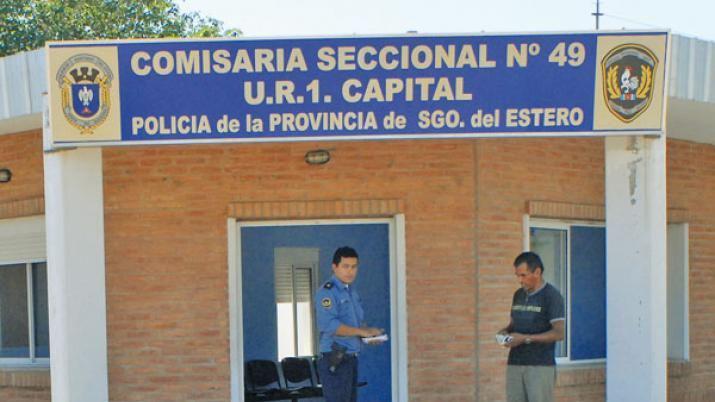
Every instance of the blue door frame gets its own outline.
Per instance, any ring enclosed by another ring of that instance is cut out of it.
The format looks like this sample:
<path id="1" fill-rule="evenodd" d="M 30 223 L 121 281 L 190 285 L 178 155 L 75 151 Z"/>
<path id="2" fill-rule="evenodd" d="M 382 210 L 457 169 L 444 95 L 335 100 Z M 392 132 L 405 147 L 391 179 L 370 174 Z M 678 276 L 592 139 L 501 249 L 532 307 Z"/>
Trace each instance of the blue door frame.
<path id="1" fill-rule="evenodd" d="M 306 247 L 319 249 L 319 285 L 330 278 L 332 254 L 337 247 L 349 245 L 357 250 L 360 255 L 360 270 L 355 286 L 363 301 L 367 324 L 383 328 L 391 334 L 390 229 L 388 221 L 358 223 L 352 222 L 342 223 L 336 221 L 328 224 L 302 224 L 240 226 L 241 252 L 241 286 L 243 361 L 254 359 L 277 360 L 277 330 L 275 304 L 274 261 L 274 249 L 278 247 Z M 392 400 L 392 341 L 382 345 L 366 348 L 360 357 L 360 381 L 367 381 L 368 385 L 360 390 L 359 402 L 388 401 Z"/>

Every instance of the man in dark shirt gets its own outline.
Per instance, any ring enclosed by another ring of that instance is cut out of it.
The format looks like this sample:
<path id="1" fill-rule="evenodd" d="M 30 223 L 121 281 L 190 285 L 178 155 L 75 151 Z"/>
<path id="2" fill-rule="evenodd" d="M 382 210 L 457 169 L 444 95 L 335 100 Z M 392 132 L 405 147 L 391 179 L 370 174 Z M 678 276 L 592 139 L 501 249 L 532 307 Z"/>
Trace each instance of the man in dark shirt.
<path id="1" fill-rule="evenodd" d="M 564 339 L 564 327 L 565 319 L 563 298 L 557 289 L 543 279 L 543 264 L 539 256 L 532 252 L 524 252 L 517 257 L 514 262 L 515 273 L 522 287 L 514 293 L 512 304 L 510 324 L 498 333 L 504 338 L 504 346 L 510 348 L 507 370 L 507 401 L 512 402 L 553 402 L 553 393 L 556 377 L 554 352 L 556 342 Z"/>

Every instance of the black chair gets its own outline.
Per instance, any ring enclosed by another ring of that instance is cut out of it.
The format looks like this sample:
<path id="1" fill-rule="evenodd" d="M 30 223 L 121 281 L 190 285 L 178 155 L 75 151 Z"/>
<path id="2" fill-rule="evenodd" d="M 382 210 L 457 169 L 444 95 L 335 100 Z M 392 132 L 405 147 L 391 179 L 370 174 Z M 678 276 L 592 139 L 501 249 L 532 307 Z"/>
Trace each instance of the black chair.
<path id="1" fill-rule="evenodd" d="M 311 359 L 312 363 L 312 367 L 314 371 L 315 375 L 316 383 L 318 385 L 322 384 L 321 382 L 320 375 L 318 369 L 318 363 L 319 357 L 314 355 Z"/>
<path id="2" fill-rule="evenodd" d="M 319 397 L 323 394 L 321 386 L 317 385 L 313 378 L 310 358 L 294 357 L 286 357 L 281 362 L 281 366 L 287 389 L 300 393 L 301 397 Z"/>
<path id="3" fill-rule="evenodd" d="M 245 363 L 245 373 L 244 377 L 245 383 L 245 398 L 247 402 L 279 401 L 280 400 L 295 400 L 297 394 L 282 387 L 277 366 L 275 362 L 268 360 L 250 360 Z"/>

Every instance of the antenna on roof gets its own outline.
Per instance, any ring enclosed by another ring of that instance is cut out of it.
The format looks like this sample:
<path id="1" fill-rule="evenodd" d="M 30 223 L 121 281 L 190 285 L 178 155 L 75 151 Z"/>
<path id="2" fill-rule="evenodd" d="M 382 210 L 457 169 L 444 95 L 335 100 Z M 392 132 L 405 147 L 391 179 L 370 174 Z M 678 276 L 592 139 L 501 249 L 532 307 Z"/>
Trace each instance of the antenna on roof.
<path id="1" fill-rule="evenodd" d="M 596 30 L 599 30 L 599 25 L 600 17 L 604 15 L 604 14 L 600 12 L 600 0 L 596 0 L 596 11 L 595 13 L 591 13 L 595 18 L 595 24 Z"/>

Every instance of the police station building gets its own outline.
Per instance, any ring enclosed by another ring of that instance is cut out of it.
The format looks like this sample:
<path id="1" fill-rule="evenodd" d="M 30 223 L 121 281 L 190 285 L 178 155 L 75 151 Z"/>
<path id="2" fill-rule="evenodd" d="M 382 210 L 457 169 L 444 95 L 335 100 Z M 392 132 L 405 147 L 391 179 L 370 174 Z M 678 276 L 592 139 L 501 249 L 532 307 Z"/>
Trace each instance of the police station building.
<path id="1" fill-rule="evenodd" d="M 355 286 L 362 298 L 367 325 L 386 329 L 390 340 L 360 353 L 359 402 L 504 401 L 507 350 L 495 343 L 495 333 L 508 323 L 513 292 L 519 287 L 511 262 L 523 250 L 534 250 L 544 258 L 546 279 L 565 296 L 567 338 L 557 344 L 557 401 L 715 401 L 715 44 L 660 31 L 576 33 L 296 38 L 185 41 L 64 42 L 0 59 L 0 401 L 28 402 L 320 400 L 320 393 L 286 392 L 285 388 L 318 384 L 310 359 L 318 353 L 313 293 L 330 277 L 332 252 L 347 244 L 360 253 L 360 270 Z M 297 379 L 283 362 L 304 356 L 309 376 Z M 265 383 L 257 379 L 273 369 L 278 377 Z"/>

